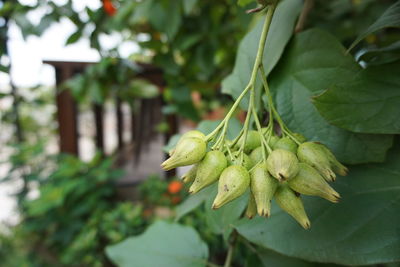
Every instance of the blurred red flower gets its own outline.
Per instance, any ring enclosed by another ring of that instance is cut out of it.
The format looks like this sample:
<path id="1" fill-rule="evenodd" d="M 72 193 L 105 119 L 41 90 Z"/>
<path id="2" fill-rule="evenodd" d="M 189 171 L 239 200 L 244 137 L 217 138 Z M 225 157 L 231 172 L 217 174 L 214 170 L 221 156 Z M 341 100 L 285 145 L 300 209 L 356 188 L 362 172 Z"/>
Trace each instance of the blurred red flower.
<path id="1" fill-rule="evenodd" d="M 110 16 L 116 15 L 115 14 L 117 10 L 113 4 L 111 0 L 103 0 L 103 7 L 106 13 Z"/>

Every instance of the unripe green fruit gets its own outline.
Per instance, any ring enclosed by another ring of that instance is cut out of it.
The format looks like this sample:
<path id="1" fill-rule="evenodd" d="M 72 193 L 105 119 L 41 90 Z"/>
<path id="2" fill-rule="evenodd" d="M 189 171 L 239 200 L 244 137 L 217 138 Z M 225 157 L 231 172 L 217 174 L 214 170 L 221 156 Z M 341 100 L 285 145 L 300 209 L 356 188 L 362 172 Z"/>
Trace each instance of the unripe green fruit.
<path id="1" fill-rule="evenodd" d="M 335 174 L 331 168 L 331 162 L 323 148 L 319 144 L 312 142 L 305 142 L 298 147 L 297 155 L 300 161 L 306 163 L 314 168 L 323 176 L 325 180 L 329 181 L 333 181 L 337 178 Z"/>
<path id="2" fill-rule="evenodd" d="M 257 132 L 259 131 L 251 130 L 247 133 L 245 144 L 244 147 L 244 151 L 247 153 L 259 146 L 260 146 L 261 142 L 260 134 Z M 235 146 L 237 149 L 241 147 L 241 146 L 244 141 L 244 134 L 243 134 Z"/>
<path id="3" fill-rule="evenodd" d="M 332 202 L 336 203 L 339 201 L 340 197 L 339 193 L 336 192 L 315 169 L 307 164 L 303 163 L 299 163 L 299 167 L 300 169 L 298 174 L 292 179 L 288 181 L 288 185 L 294 190 L 299 193 L 306 195 L 317 196 L 324 198 Z"/>
<path id="4" fill-rule="evenodd" d="M 226 168 L 222 173 L 219 180 L 218 185 L 218 192 L 212 206 L 213 209 L 217 209 L 229 202 L 237 198 L 243 194 L 249 186 L 250 182 L 250 176 L 248 171 L 243 167 L 239 165 L 233 165 Z"/>
<path id="5" fill-rule="evenodd" d="M 193 137 L 188 137 L 179 142 L 174 152 L 171 157 L 162 163 L 161 166 L 164 170 L 170 170 L 177 167 L 190 165 L 198 162 L 205 156 L 206 150 L 206 145 L 205 140 Z"/>
<path id="6" fill-rule="evenodd" d="M 252 161 L 253 165 L 253 166 L 263 160 L 262 149 L 264 149 L 260 146 L 258 147 L 251 152 L 249 156 Z M 268 156 L 267 152 L 266 155 L 267 156 Z"/>
<path id="7" fill-rule="evenodd" d="M 297 196 L 293 190 L 289 188 L 289 186 L 282 184 L 278 188 L 275 194 L 275 199 L 277 203 L 281 208 L 295 219 L 305 229 L 310 229 L 310 222 L 304 209 L 303 204 L 299 196 Z"/>
<path id="8" fill-rule="evenodd" d="M 249 199 L 247 207 L 245 214 L 245 215 L 248 219 L 252 219 L 257 213 L 257 208 L 255 200 L 253 195 L 250 191 L 249 198 Z"/>
<path id="9" fill-rule="evenodd" d="M 198 168 L 198 164 L 197 164 L 193 166 L 188 172 L 183 175 L 182 176 L 181 178 L 183 183 L 189 183 L 193 182 L 196 176 L 197 168 Z"/>
<path id="10" fill-rule="evenodd" d="M 200 139 L 204 139 L 205 137 L 205 135 L 201 132 L 197 130 L 192 130 L 183 134 L 178 141 L 177 145 L 172 149 L 169 152 L 169 156 L 173 156 L 172 155 L 175 151 L 175 149 L 181 141 L 185 139 L 185 138 L 192 137 L 198 138 Z"/>
<path id="11" fill-rule="evenodd" d="M 269 140 L 268 143 L 268 144 L 270 147 L 274 147 L 275 145 L 280 139 L 278 136 L 272 135 Z"/>
<path id="12" fill-rule="evenodd" d="M 243 154 L 243 161 L 241 165 L 240 159 L 240 155 L 239 151 L 235 151 L 237 152 L 232 153 L 233 159 L 231 159 L 228 155 L 228 165 L 240 165 L 244 166 L 247 170 L 250 170 L 254 165 L 255 164 L 247 154 Z"/>
<path id="13" fill-rule="evenodd" d="M 227 166 L 227 161 L 224 154 L 220 151 L 211 151 L 207 152 L 205 156 L 201 162 L 197 164 L 197 168 L 196 177 L 193 183 L 189 189 L 189 193 L 195 193 L 218 180 L 218 179 L 222 172 Z"/>
<path id="14" fill-rule="evenodd" d="M 297 150 L 298 146 L 293 140 L 288 137 L 284 137 L 277 141 L 273 147 L 275 149 L 282 149 L 287 150 L 295 154 L 297 153 Z"/>
<path id="15" fill-rule="evenodd" d="M 348 171 L 348 168 L 343 165 L 338 161 L 334 155 L 327 147 L 322 144 L 318 144 L 320 147 L 325 153 L 329 161 L 334 172 L 342 176 L 346 176 Z"/>
<path id="16" fill-rule="evenodd" d="M 294 177 L 299 172 L 298 160 L 295 154 L 289 151 L 281 149 L 276 149 L 271 152 L 267 159 L 267 166 L 269 171 L 271 175 L 280 181 L 285 181 L 290 179 Z"/>
<path id="17" fill-rule="evenodd" d="M 269 217 L 270 213 L 271 205 L 271 201 L 274 195 L 277 188 L 279 182 L 275 178 L 271 177 L 268 171 L 266 163 L 261 163 L 255 167 L 250 174 L 250 185 L 251 191 L 254 196 L 257 206 L 257 213 L 261 216 Z"/>
<path id="18" fill-rule="evenodd" d="M 307 141 L 308 140 L 304 137 L 305 136 L 299 133 L 293 133 L 293 135 L 296 139 L 298 141 L 301 143 L 303 143 Z"/>

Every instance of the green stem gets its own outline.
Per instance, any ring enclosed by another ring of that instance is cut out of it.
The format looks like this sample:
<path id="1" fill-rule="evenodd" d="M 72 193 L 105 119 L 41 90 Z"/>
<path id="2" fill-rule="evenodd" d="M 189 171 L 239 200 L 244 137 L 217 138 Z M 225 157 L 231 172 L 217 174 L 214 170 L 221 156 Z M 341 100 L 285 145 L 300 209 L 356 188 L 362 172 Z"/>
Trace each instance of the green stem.
<path id="1" fill-rule="evenodd" d="M 263 54 L 266 40 L 269 29 L 272 19 L 277 3 L 275 3 L 269 6 L 268 10 L 261 34 L 257 53 L 250 80 L 248 84 L 239 96 L 223 120 L 210 134 L 206 136 L 205 141 L 207 142 L 218 133 L 223 127 L 220 137 L 225 138 L 226 133 L 227 129 L 228 123 L 234 112 L 243 98 L 247 93 L 250 89 L 254 87 L 255 81 L 257 75 L 257 71 L 262 62 Z"/>
<path id="2" fill-rule="evenodd" d="M 232 263 L 234 249 L 235 247 L 238 235 L 239 234 L 235 231 L 234 230 L 231 234 L 231 241 L 230 239 L 227 255 L 225 259 L 225 263 L 224 263 L 223 267 L 230 267 Z"/>
<path id="3" fill-rule="evenodd" d="M 275 107 L 273 103 L 272 96 L 266 77 L 266 75 L 263 67 L 261 65 L 260 70 L 261 73 L 263 86 L 265 90 L 265 92 L 268 98 L 268 106 L 270 111 L 273 115 L 277 121 L 282 131 L 282 135 L 287 135 L 294 141 L 298 144 L 300 144 L 300 143 L 293 135 L 293 134 L 285 124 L 281 118 Z"/>
<path id="4" fill-rule="evenodd" d="M 243 98 L 250 89 L 251 88 L 250 83 L 242 92 L 237 99 L 227 114 L 223 120 L 210 134 L 206 136 L 205 141 L 208 142 L 213 136 L 217 134 L 220 129 L 224 126 L 224 128 L 226 128 L 225 123 L 227 126 L 227 123 L 230 119 L 237 107 Z"/>

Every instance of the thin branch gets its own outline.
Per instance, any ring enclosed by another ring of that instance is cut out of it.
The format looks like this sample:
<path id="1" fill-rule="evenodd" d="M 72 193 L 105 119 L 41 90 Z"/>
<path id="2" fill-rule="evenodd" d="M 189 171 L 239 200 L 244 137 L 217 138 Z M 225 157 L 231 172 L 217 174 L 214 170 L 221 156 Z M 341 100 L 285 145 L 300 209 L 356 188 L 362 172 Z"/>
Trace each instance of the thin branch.
<path id="1" fill-rule="evenodd" d="M 295 28 L 295 32 L 297 33 L 302 31 L 304 29 L 306 22 L 308 16 L 314 5 L 314 0 L 305 0 L 304 3 L 303 9 L 302 10 Z"/>

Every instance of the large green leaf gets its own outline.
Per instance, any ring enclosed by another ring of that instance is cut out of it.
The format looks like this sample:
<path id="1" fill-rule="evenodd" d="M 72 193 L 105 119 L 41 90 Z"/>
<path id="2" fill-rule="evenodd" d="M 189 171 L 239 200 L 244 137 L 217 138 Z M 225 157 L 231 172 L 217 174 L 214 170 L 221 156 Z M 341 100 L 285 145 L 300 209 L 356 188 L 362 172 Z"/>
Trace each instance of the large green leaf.
<path id="1" fill-rule="evenodd" d="M 354 132 L 391 134 L 400 133 L 400 62 L 396 63 L 370 67 L 358 73 L 352 81 L 335 85 L 314 99 L 314 104 L 322 116 L 331 123 L 337 126 Z"/>
<path id="2" fill-rule="evenodd" d="M 195 194 L 190 196 L 183 202 L 176 207 L 176 214 L 175 221 L 176 221 L 180 220 L 183 216 L 189 213 L 198 207 L 211 196 L 209 195 L 215 192 L 216 183 L 215 185 L 211 186 L 208 187 Z"/>
<path id="3" fill-rule="evenodd" d="M 205 202 L 206 219 L 208 227 L 216 234 L 222 234 L 226 241 L 233 230 L 233 224 L 238 221 L 243 212 L 247 205 L 249 196 L 247 192 L 240 197 L 218 209 L 214 211 L 211 207 L 217 193 L 217 186 L 214 186 L 214 191 L 209 193 L 208 197 Z"/>
<path id="4" fill-rule="evenodd" d="M 398 1 L 395 3 L 386 10 L 378 19 L 363 32 L 362 32 L 352 44 L 349 48 L 349 50 L 350 50 L 356 46 L 360 41 L 370 34 L 371 34 L 379 30 L 389 27 L 393 27 L 400 28 L 400 1 Z"/>
<path id="5" fill-rule="evenodd" d="M 341 161 L 351 164 L 370 162 L 382 162 L 385 158 L 386 152 L 392 144 L 392 135 L 359 134 L 350 132 L 331 125 L 321 116 L 311 102 L 311 97 L 319 94 L 339 81 L 350 81 L 362 69 L 350 55 L 345 55 L 345 49 L 333 36 L 320 30 L 314 29 L 299 34 L 292 40 L 280 62 L 270 76 L 271 89 L 274 93 L 278 110 L 283 119 L 292 130 L 302 133 L 311 140 L 320 141 L 327 145 L 337 156 Z"/>
<path id="6" fill-rule="evenodd" d="M 169 267 L 206 266 L 208 255 L 208 247 L 200 238 L 198 234 L 193 228 L 176 224 L 169 223 L 162 221 L 158 221 L 149 227 L 142 235 L 131 237 L 120 243 L 107 247 L 106 252 L 108 256 L 117 266 L 124 267 L 151 267 L 158 266 Z"/>
<path id="7" fill-rule="evenodd" d="M 282 1 L 276 10 L 272 20 L 269 33 L 266 42 L 263 62 L 266 72 L 269 73 L 278 61 L 281 56 L 285 46 L 292 35 L 295 22 L 298 15 L 301 9 L 302 1 L 298 0 L 293 0 L 289 1 Z M 264 21 L 264 16 L 252 31 L 247 34 L 241 42 L 239 46 L 233 71 L 228 77 L 223 80 L 222 85 L 222 91 L 236 99 L 240 94 L 249 82 L 257 52 L 260 35 Z M 241 104 L 241 108 L 246 108 L 248 104 L 248 98 L 245 98 Z"/>
<path id="8" fill-rule="evenodd" d="M 286 255 L 319 262 L 327 262 L 350 265 L 359 265 L 399 261 L 400 254 L 400 147 L 398 144 L 389 154 L 387 162 L 378 164 L 362 165 L 352 167 L 348 177 L 339 178 L 334 187 L 342 196 L 342 201 L 335 205 L 322 199 L 308 197 L 304 199 L 305 208 L 311 220 L 311 230 L 303 230 L 290 216 L 273 206 L 271 219 L 256 218 L 249 222 L 244 220 L 236 224 L 236 228 L 245 238 L 259 245 Z"/>

